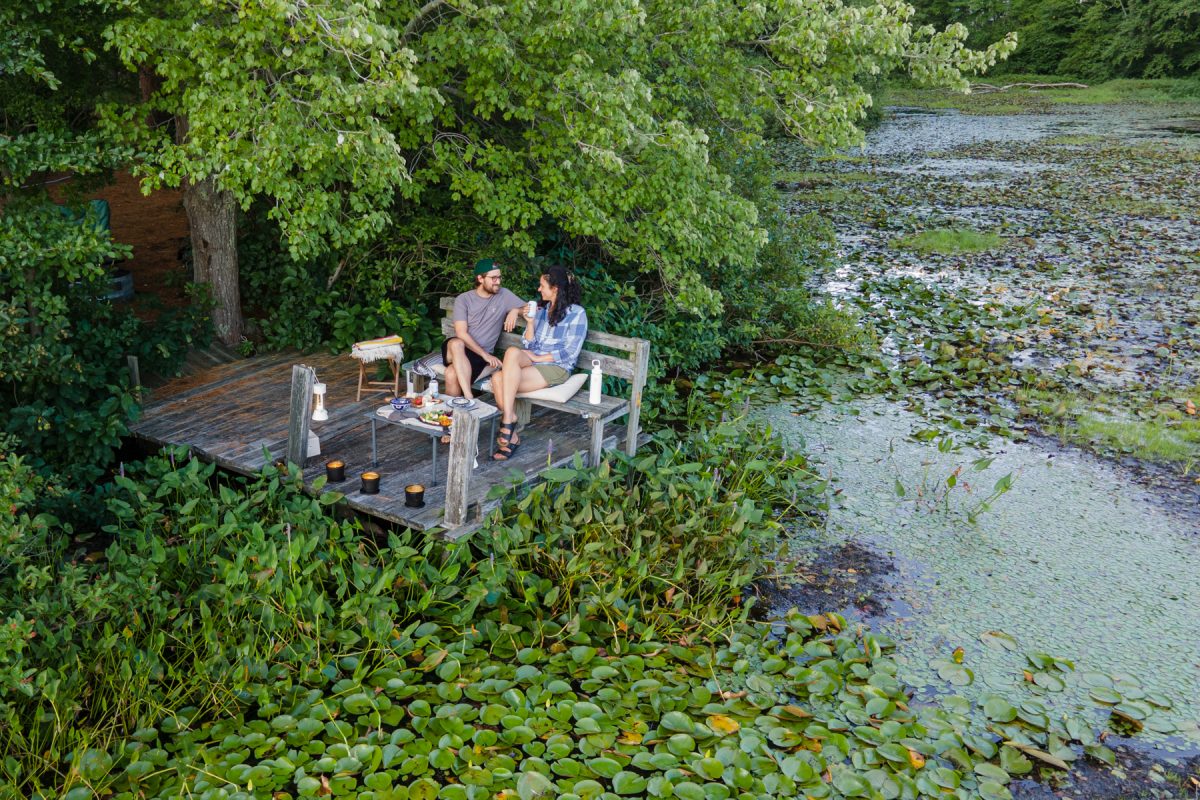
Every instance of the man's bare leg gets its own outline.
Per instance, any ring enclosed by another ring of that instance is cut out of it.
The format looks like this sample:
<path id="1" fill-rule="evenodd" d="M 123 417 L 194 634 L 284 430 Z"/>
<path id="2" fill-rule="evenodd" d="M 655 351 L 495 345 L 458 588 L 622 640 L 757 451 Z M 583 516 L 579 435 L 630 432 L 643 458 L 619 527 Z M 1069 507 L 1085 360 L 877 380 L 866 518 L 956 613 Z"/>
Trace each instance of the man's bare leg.
<path id="1" fill-rule="evenodd" d="M 447 349 L 452 364 L 447 365 L 446 374 L 446 393 L 455 396 L 463 396 L 469 399 L 474 398 L 470 382 L 471 372 L 470 363 L 467 357 L 465 344 L 459 338 L 450 338 Z"/>
<path id="2" fill-rule="evenodd" d="M 450 365 L 446 365 L 444 376 L 444 384 L 442 388 L 443 393 L 450 396 L 457 396 L 461 395 L 461 390 L 459 389 L 457 373 Z"/>

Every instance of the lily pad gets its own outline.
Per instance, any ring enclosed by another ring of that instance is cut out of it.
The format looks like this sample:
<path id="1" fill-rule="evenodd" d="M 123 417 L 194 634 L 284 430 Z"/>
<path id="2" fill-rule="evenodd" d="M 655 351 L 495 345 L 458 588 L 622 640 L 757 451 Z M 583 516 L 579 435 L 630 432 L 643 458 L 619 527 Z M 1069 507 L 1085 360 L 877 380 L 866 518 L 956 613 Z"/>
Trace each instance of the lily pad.
<path id="1" fill-rule="evenodd" d="M 993 697 L 987 700 L 984 705 L 984 712 L 987 717 L 993 721 L 1003 723 L 1013 721 L 1017 715 L 1017 708 L 1003 698 Z"/>
<path id="2" fill-rule="evenodd" d="M 956 686 L 967 686 L 974 682 L 974 674 L 971 669 L 963 665 L 947 659 L 935 659 L 930 662 L 930 666 L 936 669 L 940 678 Z"/>
<path id="3" fill-rule="evenodd" d="M 1095 687 L 1089 690 L 1089 695 L 1094 701 L 1109 705 L 1116 705 L 1122 701 L 1122 696 L 1114 689 L 1102 687 Z"/>
<path id="4" fill-rule="evenodd" d="M 1000 631 L 988 631 L 980 635 L 980 640 L 985 644 L 1000 649 L 1011 651 L 1016 651 L 1018 648 L 1018 644 L 1015 638 L 1008 634 Z"/>
<path id="5" fill-rule="evenodd" d="M 1093 687 L 1112 688 L 1114 684 L 1112 678 L 1103 673 L 1091 671 L 1085 671 L 1080 676 L 1080 680 L 1082 684 L 1088 687 Z"/>
<path id="6" fill-rule="evenodd" d="M 980 762 L 973 765 L 973 771 L 982 778 L 1004 784 L 1008 783 L 1010 779 L 1009 775 L 1003 768 L 987 762 Z"/>
<path id="7" fill-rule="evenodd" d="M 1063 680 L 1056 675 L 1046 672 L 1038 672 L 1034 674 L 1034 683 L 1038 686 L 1052 692 L 1062 692 L 1065 688 L 1065 684 Z"/>
<path id="8" fill-rule="evenodd" d="M 528 771 L 522 773 L 517 782 L 517 792 L 521 800 L 533 800 L 544 797 L 552 797 L 555 792 L 555 787 L 548 777 L 538 772 Z"/>
<path id="9" fill-rule="evenodd" d="M 978 790 L 979 796 L 984 800 L 1012 800 L 1012 795 L 1010 791 L 1006 786 L 999 782 L 986 780 L 979 783 Z"/>
<path id="10" fill-rule="evenodd" d="M 1144 701 L 1161 709 L 1171 709 L 1173 705 L 1172 701 L 1163 695 L 1155 693 L 1147 693 Z"/>
<path id="11" fill-rule="evenodd" d="M 646 787 L 646 779 L 640 775 L 636 773 L 628 771 L 619 771 L 612 779 L 613 791 L 619 795 L 634 795 L 642 793 Z"/>

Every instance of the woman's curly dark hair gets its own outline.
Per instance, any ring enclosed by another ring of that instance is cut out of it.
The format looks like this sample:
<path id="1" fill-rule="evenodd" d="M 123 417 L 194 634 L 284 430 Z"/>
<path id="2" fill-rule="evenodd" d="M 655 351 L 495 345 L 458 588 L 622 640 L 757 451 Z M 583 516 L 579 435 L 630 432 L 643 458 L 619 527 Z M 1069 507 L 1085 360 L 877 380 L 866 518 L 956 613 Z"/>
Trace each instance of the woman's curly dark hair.
<path id="1" fill-rule="evenodd" d="M 544 275 L 549 286 L 558 290 L 557 300 L 548 313 L 548 321 L 550 325 L 557 325 L 565 316 L 567 310 L 571 305 L 581 303 L 581 287 L 577 278 L 564 267 L 560 265 L 553 265 L 548 268 Z M 539 305 L 546 305 L 545 301 L 540 301 Z"/>

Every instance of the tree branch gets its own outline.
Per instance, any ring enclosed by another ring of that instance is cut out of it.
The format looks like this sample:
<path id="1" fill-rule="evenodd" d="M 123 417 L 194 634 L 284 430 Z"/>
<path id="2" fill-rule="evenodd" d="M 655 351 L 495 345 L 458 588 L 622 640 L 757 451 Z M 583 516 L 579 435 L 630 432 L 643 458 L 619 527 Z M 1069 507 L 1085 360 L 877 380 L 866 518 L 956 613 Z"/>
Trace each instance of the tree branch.
<path id="1" fill-rule="evenodd" d="M 425 18 L 431 15 L 441 7 L 449 5 L 445 0 L 430 0 L 425 5 L 418 9 L 415 15 L 406 27 L 401 37 L 401 42 L 407 42 L 411 36 L 420 28 Z"/>

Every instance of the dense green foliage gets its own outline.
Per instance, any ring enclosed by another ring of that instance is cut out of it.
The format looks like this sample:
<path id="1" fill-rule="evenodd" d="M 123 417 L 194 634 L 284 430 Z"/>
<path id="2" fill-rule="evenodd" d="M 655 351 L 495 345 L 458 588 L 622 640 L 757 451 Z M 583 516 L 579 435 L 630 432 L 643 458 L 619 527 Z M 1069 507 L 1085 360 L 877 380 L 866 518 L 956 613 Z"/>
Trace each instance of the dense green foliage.
<path id="1" fill-rule="evenodd" d="M 53 785 L 66 779 L 64 758 L 81 748 L 102 748 L 173 711 L 192 705 L 188 717 L 227 718 L 264 699 L 266 669 L 316 676 L 331 657 L 353 656 L 378 667 L 393 658 L 398 628 L 433 618 L 461 635 L 486 618 L 531 613 L 548 632 L 584 628 L 618 646 L 625 633 L 677 635 L 703 625 L 723 626 L 750 606 L 736 602 L 774 545 L 779 527 L 768 510 L 785 511 L 811 481 L 802 458 L 786 457 L 772 438 L 724 425 L 693 441 L 666 441 L 635 461 L 620 458 L 596 470 L 564 470 L 506 507 L 503 517 L 476 540 L 450 546 L 409 533 L 374 544 L 354 521 L 340 521 L 327 511 L 337 494 L 313 498 L 299 492 L 298 476 L 281 476 L 272 470 L 251 482 L 217 476 L 214 467 L 178 454 L 155 458 L 117 478 L 105 533 L 75 530 L 36 510 L 38 498 L 61 490 L 37 478 L 15 454 L 3 461 L 0 499 L 14 512 L 0 524 L 0 736 L 6 757 L 1 773 L 11 785 Z M 725 454 L 735 444 L 747 461 L 729 465 Z M 610 585 L 594 579 L 614 569 L 622 576 Z"/>
<path id="2" fill-rule="evenodd" d="M 1041 764 L 1062 768 L 1076 757 L 1073 741 L 1099 760 L 1113 759 L 1088 724 L 1075 717 L 1051 720 L 1040 702 L 988 696 L 977 711 L 959 697 L 917 708 L 900 682 L 885 639 L 846 628 L 837 615 L 790 616 L 769 627 L 747 620 L 747 583 L 776 545 L 780 514 L 796 503 L 812 508 L 821 484 L 769 434 L 726 422 L 690 440 L 663 439 L 635 461 L 619 456 L 594 470 L 568 469 L 547 473 L 548 482 L 508 500 L 494 524 L 459 544 L 402 533 L 374 539 L 329 512 L 339 496 L 300 494 L 297 476 L 268 471 L 253 481 L 229 480 L 181 453 L 152 459 L 119 479 L 104 551 L 51 518 L 26 511 L 42 486 L 15 456 L 0 462 L 0 496 L 16 513 L 0 525 L 0 731 L 4 753 L 0 797 L 143 797 L 258 798 L 342 796 L 366 798 L 601 797 L 633 796 L 707 798 L 805 795 L 825 798 L 1012 797 L 1005 784 Z M 1046 682 L 1070 664 L 1046 657 L 1030 667 Z M 944 671 L 957 686 L 970 677 L 970 669 L 947 659 Z"/>
<path id="3" fill-rule="evenodd" d="M 1007 52 L 1010 42 L 976 52 L 962 47 L 963 30 L 913 29 L 904 4 L 865 6 L 819 3 L 798 17 L 786 2 L 736 8 L 717 2 L 612 7 L 583 0 L 551 9 L 510 2 L 457 6 L 432 3 L 367 4 L 131 3 L 106 0 L 57 0 L 2 12 L 13 49 L 4 64 L 4 129 L 5 253 L 0 251 L 9 372 L 17 408 L 9 427 L 52 464 L 91 474 L 104 464 L 129 409 L 116 368 L 128 352 L 174 357 L 195 335 L 183 322 L 158 336 L 99 311 L 67 289 L 103 285 L 108 261 L 125 253 L 103 234 L 50 221 L 43 183 L 61 172 L 103 180 L 112 169 L 130 165 L 149 187 L 212 184 L 246 211 L 242 287 L 258 318 L 254 345 L 346 348 L 352 340 L 400 332 L 415 351 L 433 347 L 439 332 L 433 295 L 467 288 L 464 266 L 481 253 L 507 258 L 515 275 L 532 279 L 547 258 L 565 261 L 586 277 L 598 327 L 651 338 L 660 346 L 654 378 L 676 376 L 796 330 L 806 302 L 800 287 L 808 262 L 818 258 L 829 237 L 814 220 L 790 220 L 769 181 L 767 137 L 788 134 L 820 147 L 854 142 L 871 98 L 862 87 L 897 69 L 927 83 L 957 85 Z M 99 415 L 63 435 L 64 415 L 81 407 Z"/>
<path id="4" fill-rule="evenodd" d="M 937 25 L 963 23 L 971 30 L 971 43 L 990 42 L 1010 31 L 1018 32 L 1020 44 L 1005 66 L 1010 71 L 1070 76 L 1095 82 L 1115 78 L 1156 78 L 1200 75 L 1200 6 L 1191 0 L 1095 0 L 1083 4 L 1072 0 L 1019 0 L 998 4 L 992 0 L 914 0 L 920 20 Z"/>
<path id="5" fill-rule="evenodd" d="M 139 169 L 148 185 L 182 185 L 211 180 L 245 209 L 258 199 L 304 273 L 313 258 L 332 251 L 333 263 L 316 266 L 313 285 L 353 279 L 352 272 L 385 267 L 381 277 L 394 286 L 412 263 L 460 267 L 480 253 L 530 258 L 555 239 L 607 268 L 650 278 L 663 301 L 694 314 L 717 315 L 723 300 L 710 275 L 722 269 L 753 280 L 754 264 L 772 229 L 757 198 L 738 184 L 736 162 L 762 145 L 764 135 L 787 132 L 820 147 L 851 143 L 872 100 L 862 84 L 899 69 L 921 82 L 963 86 L 963 73 L 983 70 L 1012 48 L 1008 41 L 978 52 L 963 48 L 961 27 L 940 32 L 907 24 L 909 6 L 890 2 L 864 6 L 820 1 L 798 16 L 790 3 L 752 4 L 740 9 L 721 2 L 604 5 L 580 0 L 550 7 L 517 2 L 357 4 L 130 4 L 128 16 L 106 30 L 107 41 L 128 68 L 152 71 L 161 81 L 144 104 L 109 106 L 108 129 L 139 146 Z M 144 126 L 148 110 L 175 116 L 176 126 Z M 312 334 L 289 330 L 268 332 L 296 342 Z M 347 298 L 345 302 L 375 309 L 378 298 Z"/>
<path id="6" fill-rule="evenodd" d="M 200 334 L 199 313 L 163 314 L 150 326 L 127 311 L 96 300 L 109 292 L 112 263 L 130 253 L 91 217 L 71 220 L 50 198 L 48 187 L 70 177 L 61 194 L 70 205 L 104 182 L 130 154 L 89 130 L 87 113 L 98 98 L 120 91 L 112 63 L 97 55 L 99 30 L 115 17 L 108 2 L 62 3 L 51 9 L 40 4 L 7 7 L 0 12 L 0 27 L 18 48 L 6 54 L 0 91 L 0 207 L 0 392 L 5 399 L 0 431 L 16 437 L 19 451 L 30 454 L 30 464 L 43 473 L 58 472 L 69 484 L 82 488 L 97 480 L 112 457 L 137 405 L 129 390 L 126 355 L 137 356 L 145 372 L 170 368 Z"/>

